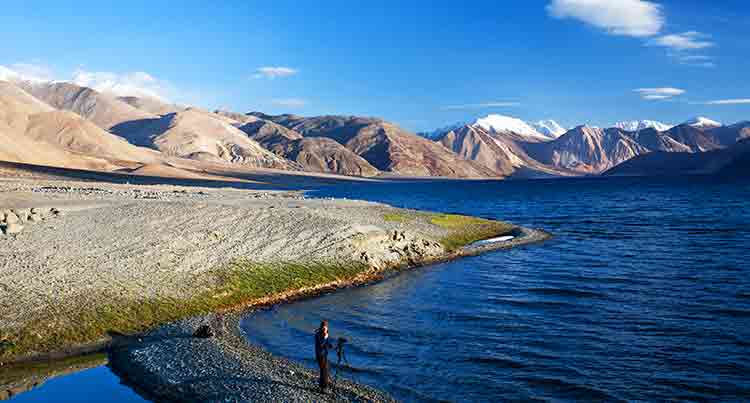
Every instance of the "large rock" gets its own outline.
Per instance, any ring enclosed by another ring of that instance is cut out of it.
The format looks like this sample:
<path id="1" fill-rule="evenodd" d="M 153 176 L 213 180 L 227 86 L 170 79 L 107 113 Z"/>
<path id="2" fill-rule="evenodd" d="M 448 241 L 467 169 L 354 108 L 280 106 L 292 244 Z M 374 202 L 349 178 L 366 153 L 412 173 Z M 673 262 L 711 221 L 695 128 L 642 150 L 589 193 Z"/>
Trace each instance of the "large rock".
<path id="1" fill-rule="evenodd" d="M 7 223 L 5 227 L 4 232 L 9 235 L 13 234 L 17 234 L 23 231 L 24 227 L 19 223 Z"/>
<path id="2" fill-rule="evenodd" d="M 20 219 L 15 213 L 11 212 L 10 212 L 5 216 L 5 220 L 6 224 L 16 224 L 20 223 L 21 220 Z"/>

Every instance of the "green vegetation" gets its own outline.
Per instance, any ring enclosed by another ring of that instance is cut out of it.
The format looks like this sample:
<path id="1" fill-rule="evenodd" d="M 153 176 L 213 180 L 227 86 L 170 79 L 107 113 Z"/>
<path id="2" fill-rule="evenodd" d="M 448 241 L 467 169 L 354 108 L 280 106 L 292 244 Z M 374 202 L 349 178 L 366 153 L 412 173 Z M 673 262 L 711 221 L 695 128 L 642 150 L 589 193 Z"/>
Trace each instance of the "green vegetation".
<path id="1" fill-rule="evenodd" d="M 402 212 L 393 212 L 389 213 L 385 213 L 383 217 L 386 222 L 408 223 L 414 220 L 415 217 L 413 215 L 409 215 Z"/>
<path id="2" fill-rule="evenodd" d="M 507 234 L 515 227 L 511 224 L 499 221 L 490 220 L 474 217 L 451 214 L 428 214 L 431 223 L 449 231 L 449 234 L 439 241 L 448 251 L 454 251 L 464 246 L 477 241 Z"/>
<path id="3" fill-rule="evenodd" d="M 196 279 L 197 284 L 214 284 L 191 298 L 181 299 L 155 296 L 149 299 L 133 300 L 104 293 L 89 296 L 85 300 L 71 301 L 56 307 L 54 312 L 49 312 L 46 317 L 37 318 L 18 331 L 6 331 L 0 354 L 0 360 L 33 352 L 42 353 L 61 350 L 71 346 L 95 342 L 110 334 L 131 334 L 147 330 L 159 325 L 184 318 L 229 308 L 286 292 L 320 285 L 340 280 L 349 280 L 366 271 L 368 267 L 362 264 L 337 264 L 329 263 L 299 264 L 260 264 L 239 260 L 211 273 L 208 279 Z"/>

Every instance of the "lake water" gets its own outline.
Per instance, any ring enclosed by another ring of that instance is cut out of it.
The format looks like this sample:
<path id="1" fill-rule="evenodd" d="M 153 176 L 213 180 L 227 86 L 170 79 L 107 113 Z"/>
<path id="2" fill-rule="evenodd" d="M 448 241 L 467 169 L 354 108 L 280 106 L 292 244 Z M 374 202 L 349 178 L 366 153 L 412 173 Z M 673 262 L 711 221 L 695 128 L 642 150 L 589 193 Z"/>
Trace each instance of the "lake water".
<path id="1" fill-rule="evenodd" d="M 374 385 L 405 401 L 598 401 L 641 400 L 750 401 L 750 265 L 746 248 L 750 240 L 750 182 L 722 182 L 710 177 L 659 179 L 586 179 L 498 182 L 400 182 L 384 184 L 335 185 L 310 194 L 319 197 L 345 197 L 380 201 L 403 207 L 478 215 L 546 229 L 557 236 L 547 243 L 473 257 L 403 273 L 372 286 L 350 289 L 247 316 L 241 324 L 250 338 L 271 351 L 313 367 L 312 332 L 322 318 L 331 320 L 332 336 L 349 338 L 345 353 L 354 371 L 345 370 L 339 375 Z M 130 402 L 143 400 L 103 366 L 52 380 L 11 400 L 21 402 L 76 401 Z"/>
<path id="2" fill-rule="evenodd" d="M 241 324 L 252 340 L 279 354 L 313 367 L 312 332 L 322 318 L 330 320 L 332 336 L 350 339 L 345 352 L 354 371 L 345 371 L 340 375 L 377 386 L 406 401 L 539 401 L 698 400 L 747 401 L 750 397 L 750 242 L 750 182 L 722 182 L 710 177 L 652 179 L 624 178 L 496 182 L 408 182 L 329 187 L 310 195 L 322 197 L 345 197 L 380 201 L 402 207 L 477 215 L 548 230 L 557 236 L 546 243 L 464 259 L 404 273 L 372 286 L 351 289 L 253 314 Z"/>

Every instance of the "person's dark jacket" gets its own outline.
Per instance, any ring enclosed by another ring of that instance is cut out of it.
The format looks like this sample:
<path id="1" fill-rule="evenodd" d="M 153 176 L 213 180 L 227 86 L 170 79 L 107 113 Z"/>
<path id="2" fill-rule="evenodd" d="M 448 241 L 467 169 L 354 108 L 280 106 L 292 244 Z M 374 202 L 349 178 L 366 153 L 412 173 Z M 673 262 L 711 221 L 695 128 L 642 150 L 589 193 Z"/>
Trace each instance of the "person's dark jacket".
<path id="1" fill-rule="evenodd" d="M 324 338 L 323 334 L 319 329 L 315 334 L 315 353 L 316 359 L 319 363 L 324 360 L 327 360 L 328 350 L 334 346 L 328 341 L 328 338 Z"/>

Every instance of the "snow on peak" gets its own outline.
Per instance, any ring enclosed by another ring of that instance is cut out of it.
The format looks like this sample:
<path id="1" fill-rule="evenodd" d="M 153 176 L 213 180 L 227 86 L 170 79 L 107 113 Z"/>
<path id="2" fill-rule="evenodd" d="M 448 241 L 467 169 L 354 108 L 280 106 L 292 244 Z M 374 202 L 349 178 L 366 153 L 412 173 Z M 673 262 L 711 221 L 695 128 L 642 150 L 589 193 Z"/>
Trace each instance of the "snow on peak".
<path id="1" fill-rule="evenodd" d="M 500 132 L 512 132 L 519 135 L 542 139 L 548 139 L 546 136 L 538 132 L 538 131 L 522 120 L 516 118 L 495 114 L 491 114 L 483 118 L 478 119 L 474 124 L 474 126 L 478 126 L 487 131 L 499 133 Z"/>
<path id="2" fill-rule="evenodd" d="M 627 131 L 632 132 L 643 130 L 648 128 L 652 128 L 658 131 L 664 131 L 668 130 L 674 126 L 666 124 L 661 122 L 650 120 L 636 120 L 632 121 L 623 121 L 615 123 L 612 127 Z"/>
<path id="3" fill-rule="evenodd" d="M 556 121 L 552 120 L 541 120 L 535 123 L 531 123 L 531 126 L 538 132 L 550 138 L 551 139 L 555 139 L 565 133 L 567 130 L 560 126 Z"/>
<path id="4" fill-rule="evenodd" d="M 685 122 L 684 124 L 687 125 L 698 128 L 709 128 L 720 127 L 723 125 L 716 121 L 703 117 L 696 117 Z"/>

